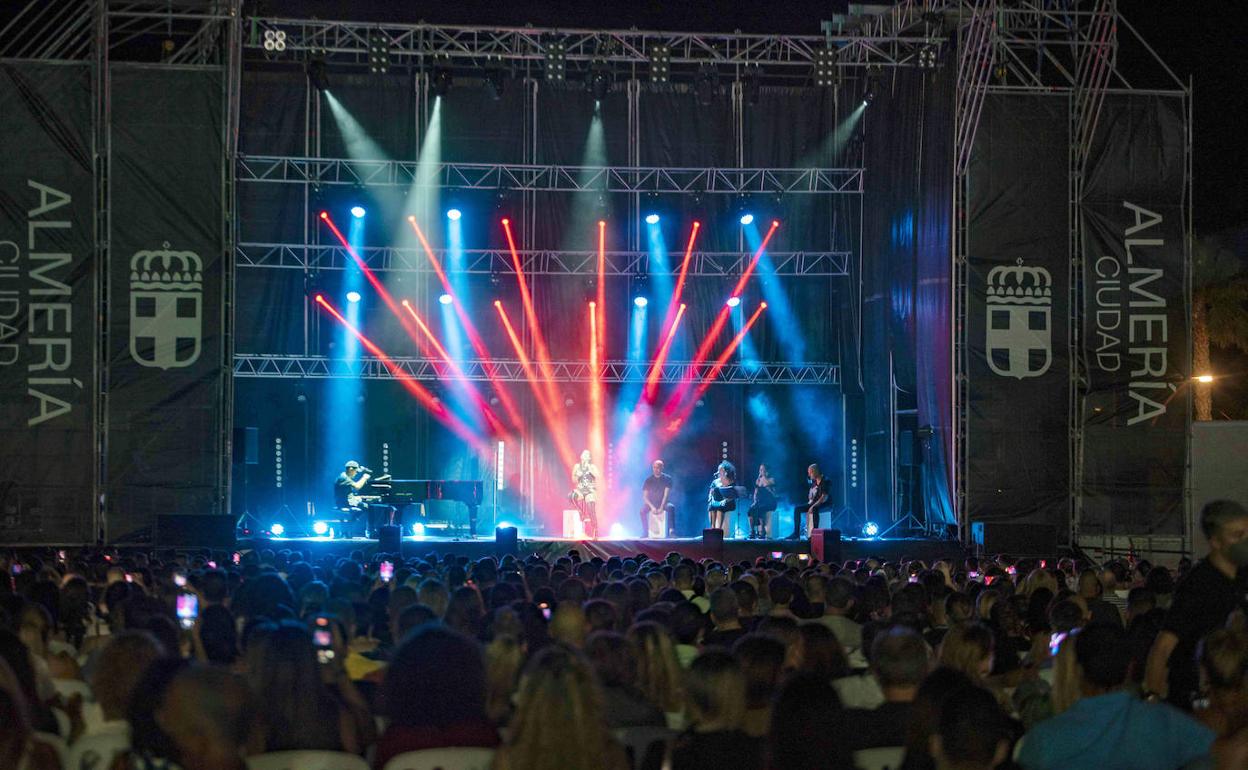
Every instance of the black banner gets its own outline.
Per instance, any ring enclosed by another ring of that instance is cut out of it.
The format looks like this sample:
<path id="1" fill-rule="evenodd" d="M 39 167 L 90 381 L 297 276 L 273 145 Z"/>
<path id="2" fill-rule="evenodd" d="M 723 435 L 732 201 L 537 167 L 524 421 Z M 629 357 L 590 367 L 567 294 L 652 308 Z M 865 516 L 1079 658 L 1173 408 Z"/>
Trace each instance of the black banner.
<path id="1" fill-rule="evenodd" d="M 153 524 L 158 513 L 223 513 L 219 482 L 223 376 L 222 354 L 223 89 L 219 71 L 119 66 L 112 69 L 111 246 L 108 528 L 112 540 Z"/>
<path id="2" fill-rule="evenodd" d="M 93 179 L 90 130 L 91 102 L 90 71 L 86 66 L 4 61 L 0 65 L 0 104 L 4 105 L 4 141 L 0 148 L 0 542 L 88 541 L 92 539 L 94 379 Z"/>
<path id="3" fill-rule="evenodd" d="M 1102 109 L 1081 211 L 1084 223 L 1083 353 L 1089 373 L 1088 391 L 1083 401 L 1083 505 L 1080 527 L 1082 533 L 1182 534 L 1184 481 L 1189 397 L 1188 304 L 1185 274 L 1184 201 L 1185 137 L 1184 102 L 1178 97 L 1110 96 Z"/>
<path id="4" fill-rule="evenodd" d="M 968 176 L 968 292 L 966 328 L 969 385 L 968 422 L 967 513 L 970 521 L 1007 521 L 1052 524 L 1064 533 L 1069 512 L 1069 298 L 1068 115 L 1066 98 L 990 95 L 986 98 Z"/>

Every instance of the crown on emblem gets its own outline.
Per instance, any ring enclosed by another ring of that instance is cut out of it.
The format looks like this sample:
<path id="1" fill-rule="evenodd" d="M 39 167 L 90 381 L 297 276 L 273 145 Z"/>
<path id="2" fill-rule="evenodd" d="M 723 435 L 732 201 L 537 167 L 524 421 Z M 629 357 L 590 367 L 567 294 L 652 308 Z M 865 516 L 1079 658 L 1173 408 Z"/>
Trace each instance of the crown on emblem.
<path id="1" fill-rule="evenodd" d="M 137 252 L 132 257 L 130 280 L 133 288 L 164 290 L 181 290 L 200 289 L 202 280 L 202 264 L 198 255 L 190 251 L 171 251 L 169 242 L 163 242 L 163 249 Z"/>
<path id="2" fill-rule="evenodd" d="M 1049 304 L 1052 300 L 1052 280 L 1048 269 L 1037 267 L 1024 267 L 1020 258 L 1016 266 L 999 266 L 992 269 L 987 276 L 987 301 L 993 303 L 1024 304 Z"/>

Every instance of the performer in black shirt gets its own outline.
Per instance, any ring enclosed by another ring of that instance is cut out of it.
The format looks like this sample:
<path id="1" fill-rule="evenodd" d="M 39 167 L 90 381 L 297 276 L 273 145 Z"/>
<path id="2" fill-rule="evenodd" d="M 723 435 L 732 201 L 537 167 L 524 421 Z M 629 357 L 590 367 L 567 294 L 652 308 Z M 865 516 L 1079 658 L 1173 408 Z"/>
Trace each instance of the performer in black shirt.
<path id="1" fill-rule="evenodd" d="M 356 460 L 349 460 L 345 465 L 344 470 L 336 479 L 334 486 L 334 498 L 336 507 L 343 509 L 360 507 L 356 494 L 361 490 L 371 477 L 371 469 L 363 468 Z"/>
<path id="2" fill-rule="evenodd" d="M 770 536 L 771 513 L 777 509 L 777 499 L 775 493 L 775 480 L 769 475 L 766 465 L 760 465 L 755 485 L 752 503 L 748 511 L 748 516 L 751 528 L 750 539 L 763 539 Z"/>
<path id="3" fill-rule="evenodd" d="M 800 539 L 803 520 L 805 519 L 807 538 L 819 524 L 819 516 L 828 506 L 830 495 L 830 482 L 822 473 L 816 464 L 811 464 L 808 468 L 808 477 L 810 485 L 810 490 L 808 494 L 808 503 L 804 508 L 799 507 L 794 510 L 794 530 L 788 539 L 793 540 Z"/>
<path id="4" fill-rule="evenodd" d="M 736 467 L 730 462 L 725 460 L 717 467 L 717 473 L 710 486 L 708 493 L 708 517 L 710 529 L 724 529 L 726 513 L 736 511 L 737 499 L 742 496 L 742 488 L 736 487 Z"/>
<path id="5" fill-rule="evenodd" d="M 649 530 L 649 515 L 666 512 L 666 529 L 664 535 L 670 533 L 674 528 L 675 507 L 669 501 L 673 483 L 672 477 L 664 472 L 664 464 L 662 460 L 655 460 L 652 465 L 652 474 L 646 478 L 643 484 L 643 504 L 640 510 L 641 538 L 647 537 Z"/>

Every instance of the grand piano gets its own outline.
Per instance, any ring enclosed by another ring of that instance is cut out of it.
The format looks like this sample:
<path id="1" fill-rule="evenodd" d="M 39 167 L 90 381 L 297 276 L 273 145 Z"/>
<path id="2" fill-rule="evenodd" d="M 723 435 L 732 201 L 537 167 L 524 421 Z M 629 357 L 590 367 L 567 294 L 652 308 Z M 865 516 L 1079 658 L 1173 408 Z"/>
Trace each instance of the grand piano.
<path id="1" fill-rule="evenodd" d="M 478 509 L 483 500 L 483 480 L 470 480 L 466 481 L 421 479 L 395 479 L 386 474 L 370 480 L 359 495 L 354 496 L 361 502 L 389 506 L 394 509 L 398 520 L 393 522 L 401 525 L 403 511 L 408 505 L 434 500 L 444 500 L 462 503 L 468 508 L 469 534 L 475 535 Z M 427 516 L 423 523 L 440 520 Z"/>

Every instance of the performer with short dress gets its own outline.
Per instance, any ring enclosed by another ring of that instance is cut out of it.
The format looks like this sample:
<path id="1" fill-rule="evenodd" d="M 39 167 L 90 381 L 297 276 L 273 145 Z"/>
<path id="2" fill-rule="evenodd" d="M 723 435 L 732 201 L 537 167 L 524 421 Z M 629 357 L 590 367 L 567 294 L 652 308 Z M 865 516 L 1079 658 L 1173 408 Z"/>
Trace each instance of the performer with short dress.
<path id="1" fill-rule="evenodd" d="M 669 535 L 674 529 L 675 507 L 669 500 L 673 484 L 673 478 L 664 472 L 665 466 L 663 460 L 655 460 L 652 464 L 652 474 L 645 479 L 642 489 L 643 503 L 640 511 L 641 537 L 645 538 L 650 534 L 650 517 L 665 514 L 665 523 L 660 537 Z"/>
<path id="2" fill-rule="evenodd" d="M 708 492 L 708 510 L 709 528 L 723 530 L 726 514 L 736 510 L 737 500 L 741 496 L 741 488 L 736 486 L 736 468 L 731 462 L 724 460 L 719 465 Z"/>
<path id="3" fill-rule="evenodd" d="M 573 488 L 569 495 L 569 499 L 579 512 L 586 536 L 594 540 L 598 537 L 596 509 L 598 479 L 600 475 L 599 470 L 593 462 L 589 450 L 584 450 L 581 454 L 579 462 L 573 466 L 571 473 Z"/>
<path id="4" fill-rule="evenodd" d="M 757 477 L 754 483 L 754 490 L 752 502 L 748 512 L 748 516 L 751 529 L 749 539 L 763 539 L 770 537 L 772 513 L 777 509 L 777 498 L 775 492 L 776 480 L 771 477 L 765 464 L 760 464 Z"/>

